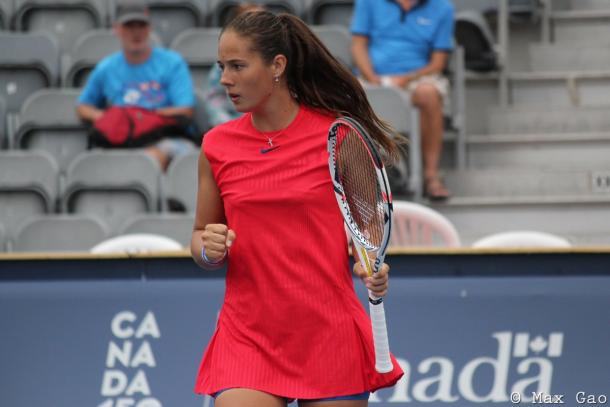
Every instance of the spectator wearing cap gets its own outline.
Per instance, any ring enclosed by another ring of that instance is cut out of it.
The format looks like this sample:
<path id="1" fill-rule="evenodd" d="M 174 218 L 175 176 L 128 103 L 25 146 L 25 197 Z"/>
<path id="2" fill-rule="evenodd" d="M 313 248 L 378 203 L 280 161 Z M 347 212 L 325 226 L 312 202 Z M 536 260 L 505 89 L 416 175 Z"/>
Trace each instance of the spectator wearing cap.
<path id="1" fill-rule="evenodd" d="M 104 114 L 104 109 L 113 106 L 136 106 L 153 111 L 161 115 L 185 118 L 193 118 L 195 99 L 192 82 L 187 65 L 182 56 L 174 51 L 151 45 L 151 30 L 149 10 L 144 0 L 118 0 L 115 20 L 113 29 L 121 44 L 121 50 L 107 56 L 98 63 L 89 78 L 78 100 L 77 113 L 84 121 L 94 122 Z M 172 158 L 197 149 L 195 144 L 186 138 L 163 138 L 143 149 L 158 161 L 164 170 Z"/>
<path id="2" fill-rule="evenodd" d="M 447 100 L 448 80 L 442 74 L 453 46 L 454 8 L 449 0 L 356 0 L 351 27 L 352 37 L 352 54 L 360 75 L 365 82 L 377 85 L 400 87 L 410 93 L 413 104 L 419 107 L 422 138 L 422 150 L 425 182 L 424 193 L 431 200 L 445 200 L 451 195 L 440 179 L 438 169 L 442 149 L 443 127 L 443 100 Z"/>

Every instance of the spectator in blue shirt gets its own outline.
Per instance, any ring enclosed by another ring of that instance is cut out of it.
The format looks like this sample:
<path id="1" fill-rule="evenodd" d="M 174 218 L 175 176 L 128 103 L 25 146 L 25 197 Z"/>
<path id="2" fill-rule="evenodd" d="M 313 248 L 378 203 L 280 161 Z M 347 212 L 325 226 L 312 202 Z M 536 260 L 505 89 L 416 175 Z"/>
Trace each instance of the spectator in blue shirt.
<path id="1" fill-rule="evenodd" d="M 447 0 L 356 0 L 351 28 L 352 36 L 352 54 L 360 75 L 364 81 L 375 85 L 394 86 L 407 90 L 411 95 L 412 102 L 421 110 L 422 151 L 424 164 L 425 187 L 424 192 L 429 199 L 438 200 L 446 199 L 451 195 L 439 177 L 438 168 L 442 147 L 443 129 L 443 99 L 447 97 L 448 81 L 442 74 L 453 46 L 454 12 L 453 5 Z"/>
<path id="2" fill-rule="evenodd" d="M 89 78 L 78 100 L 77 113 L 83 120 L 94 122 L 103 115 L 105 108 L 112 106 L 135 106 L 149 109 L 161 115 L 188 118 L 193 118 L 195 100 L 192 82 L 187 64 L 181 56 L 174 51 L 152 46 L 150 40 L 151 27 L 148 8 L 144 0 L 119 0 L 117 10 L 117 18 L 114 25 L 114 30 L 122 45 L 122 50 L 108 56 L 98 63 Z M 165 169 L 171 159 L 177 155 L 196 150 L 196 146 L 188 138 L 164 138 L 156 143 L 145 148 L 146 152 L 159 161 L 161 168 Z"/>

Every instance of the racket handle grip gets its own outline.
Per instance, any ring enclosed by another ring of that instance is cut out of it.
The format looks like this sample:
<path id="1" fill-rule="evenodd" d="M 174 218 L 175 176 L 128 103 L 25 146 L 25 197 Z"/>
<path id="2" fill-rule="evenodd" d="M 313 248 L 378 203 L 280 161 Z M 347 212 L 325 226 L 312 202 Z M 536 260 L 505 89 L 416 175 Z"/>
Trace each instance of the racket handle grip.
<path id="1" fill-rule="evenodd" d="M 370 317 L 371 317 L 373 337 L 375 353 L 375 367 L 377 372 L 382 373 L 387 373 L 393 370 L 393 365 L 390 357 L 388 336 L 386 322 L 384 306 L 383 302 L 381 302 L 374 304 L 369 301 Z M 369 291 L 369 298 L 374 300 L 378 297 L 373 296 Z"/>

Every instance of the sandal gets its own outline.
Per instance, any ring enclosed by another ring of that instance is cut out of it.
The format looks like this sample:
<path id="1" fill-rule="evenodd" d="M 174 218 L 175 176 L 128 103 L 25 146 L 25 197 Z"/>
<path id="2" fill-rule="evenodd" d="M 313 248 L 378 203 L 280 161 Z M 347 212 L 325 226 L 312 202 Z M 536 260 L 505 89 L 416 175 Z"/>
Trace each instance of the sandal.
<path id="1" fill-rule="evenodd" d="M 426 179 L 424 187 L 424 195 L 429 199 L 434 201 L 447 200 L 451 195 L 450 191 L 446 188 L 439 177 L 433 177 Z"/>

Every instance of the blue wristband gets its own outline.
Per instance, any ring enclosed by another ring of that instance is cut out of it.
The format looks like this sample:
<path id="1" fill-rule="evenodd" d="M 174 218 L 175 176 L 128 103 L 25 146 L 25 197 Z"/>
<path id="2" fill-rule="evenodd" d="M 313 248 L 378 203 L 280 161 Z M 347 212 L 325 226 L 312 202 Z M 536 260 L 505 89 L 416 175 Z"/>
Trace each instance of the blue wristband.
<path id="1" fill-rule="evenodd" d="M 225 260 L 226 255 L 226 251 L 222 258 L 216 261 L 213 261 L 208 258 L 205 253 L 205 247 L 202 246 L 201 251 L 201 257 L 204 262 L 211 265 L 217 265 L 221 263 Z"/>

